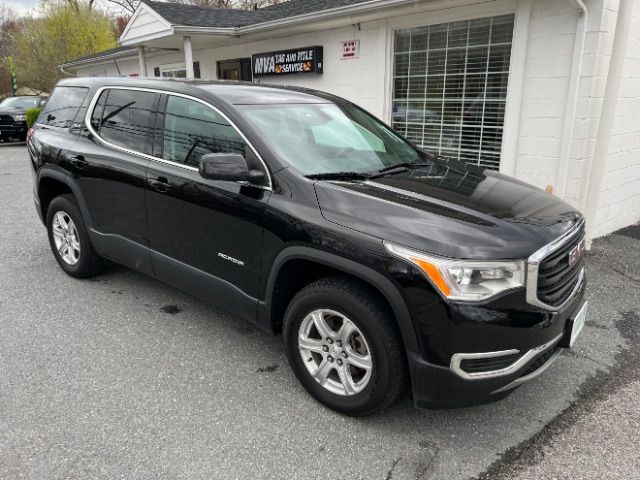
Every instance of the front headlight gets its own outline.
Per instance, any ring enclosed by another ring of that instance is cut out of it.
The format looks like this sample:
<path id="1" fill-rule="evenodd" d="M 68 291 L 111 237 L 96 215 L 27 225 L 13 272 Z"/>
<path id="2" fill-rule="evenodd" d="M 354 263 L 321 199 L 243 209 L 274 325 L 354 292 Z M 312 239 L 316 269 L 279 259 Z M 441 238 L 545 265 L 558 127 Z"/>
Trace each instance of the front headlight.
<path id="1" fill-rule="evenodd" d="M 457 260 L 432 256 L 389 243 L 385 241 L 384 244 L 388 251 L 395 255 L 408 261 L 420 269 L 444 297 L 450 300 L 473 301 L 482 301 L 508 290 L 525 286 L 525 268 L 524 261 L 489 261 Z"/>
<path id="2" fill-rule="evenodd" d="M 22 114 L 21 114 L 12 115 L 12 116 L 15 122 L 22 122 L 26 121 L 26 115 Z"/>

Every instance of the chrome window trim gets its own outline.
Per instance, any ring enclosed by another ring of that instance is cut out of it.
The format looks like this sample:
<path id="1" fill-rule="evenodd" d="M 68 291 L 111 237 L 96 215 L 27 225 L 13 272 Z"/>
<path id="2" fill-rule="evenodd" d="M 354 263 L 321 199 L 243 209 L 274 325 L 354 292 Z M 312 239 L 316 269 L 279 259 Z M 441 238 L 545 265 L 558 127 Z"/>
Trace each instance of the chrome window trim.
<path id="1" fill-rule="evenodd" d="M 139 91 L 176 96 L 189 99 L 200 103 L 210 108 L 225 119 L 229 124 L 243 139 L 261 163 L 265 171 L 268 185 L 257 185 L 251 184 L 252 187 L 272 191 L 273 185 L 271 175 L 266 163 L 248 139 L 229 117 L 212 104 L 191 95 L 158 89 L 141 87 L 119 86 L 103 86 L 98 89 L 94 95 L 87 109 L 87 113 L 85 117 L 85 125 L 90 132 L 105 145 L 117 150 L 151 160 L 188 170 L 198 172 L 197 168 L 150 155 L 120 146 L 106 140 L 99 135 L 93 128 L 91 124 L 91 117 L 99 97 L 104 90 L 122 90 Z M 237 182 L 235 183 L 247 184 L 247 182 Z"/>
<path id="2" fill-rule="evenodd" d="M 557 239 L 544 246 L 535 252 L 527 259 L 526 272 L 526 299 L 529 304 L 546 310 L 555 311 L 559 311 L 572 301 L 579 290 L 582 286 L 584 281 L 585 272 L 584 268 L 580 271 L 578 280 L 567 300 L 558 306 L 549 305 L 539 300 L 537 293 L 538 281 L 538 271 L 540 263 L 548 256 L 555 251 L 562 247 L 567 243 L 575 238 L 580 232 L 585 223 L 583 218 L 568 231 Z"/>
<path id="3" fill-rule="evenodd" d="M 484 372 L 477 372 L 471 373 L 464 371 L 461 367 L 462 360 L 469 359 L 477 359 L 492 358 L 510 355 L 520 353 L 518 349 L 490 352 L 468 353 L 459 353 L 452 355 L 450 363 L 450 370 L 460 377 L 466 380 L 478 380 L 499 377 L 509 375 L 515 372 L 527 363 L 532 358 L 558 343 L 562 339 L 563 332 L 550 341 L 538 347 L 529 350 L 507 367 L 501 369 Z"/>

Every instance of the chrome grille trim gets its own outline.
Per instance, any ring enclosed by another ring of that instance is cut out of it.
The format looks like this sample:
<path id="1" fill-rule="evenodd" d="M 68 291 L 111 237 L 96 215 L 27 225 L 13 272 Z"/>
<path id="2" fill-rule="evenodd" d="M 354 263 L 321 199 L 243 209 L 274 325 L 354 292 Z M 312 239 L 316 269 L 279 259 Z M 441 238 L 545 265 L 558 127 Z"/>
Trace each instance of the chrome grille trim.
<path id="1" fill-rule="evenodd" d="M 540 308 L 552 311 L 556 311 L 560 310 L 573 300 L 575 296 L 582 286 L 584 282 L 585 271 L 583 267 L 578 276 L 577 282 L 567 300 L 558 306 L 549 305 L 539 300 L 538 295 L 538 272 L 540 263 L 552 253 L 561 248 L 568 243 L 574 240 L 576 236 L 581 234 L 585 223 L 584 219 L 580 219 L 570 230 L 557 239 L 544 246 L 533 254 L 527 259 L 526 276 L 526 297 L 527 303 Z"/>

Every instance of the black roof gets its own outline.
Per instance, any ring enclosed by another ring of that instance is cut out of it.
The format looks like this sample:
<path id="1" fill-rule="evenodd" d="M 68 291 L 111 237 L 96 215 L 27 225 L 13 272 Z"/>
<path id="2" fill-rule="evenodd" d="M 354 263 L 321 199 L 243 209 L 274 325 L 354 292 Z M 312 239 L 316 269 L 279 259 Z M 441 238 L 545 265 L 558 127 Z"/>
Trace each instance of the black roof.
<path id="1" fill-rule="evenodd" d="M 248 82 L 228 81 L 219 80 L 215 81 L 176 79 L 146 78 L 108 77 L 75 77 L 61 80 L 58 84 L 65 86 L 84 86 L 95 89 L 112 86 L 138 88 L 145 88 L 169 92 L 183 93 L 202 98 L 215 98 L 229 104 L 238 105 L 293 104 L 310 103 L 332 103 L 344 100 L 327 93 L 302 87 L 295 87 L 275 85 L 259 85 Z"/>
<path id="2" fill-rule="evenodd" d="M 335 8 L 363 3 L 370 0 L 292 0 L 256 10 L 222 9 L 144 0 L 146 4 L 172 24 L 184 26 L 230 28 L 257 24 Z"/>

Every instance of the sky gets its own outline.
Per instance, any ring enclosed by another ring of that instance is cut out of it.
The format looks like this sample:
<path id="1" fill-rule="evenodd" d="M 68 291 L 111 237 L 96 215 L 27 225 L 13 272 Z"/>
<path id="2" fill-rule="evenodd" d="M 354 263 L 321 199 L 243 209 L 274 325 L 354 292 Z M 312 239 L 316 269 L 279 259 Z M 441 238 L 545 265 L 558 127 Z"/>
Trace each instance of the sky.
<path id="1" fill-rule="evenodd" d="M 5 5 L 19 15 L 23 15 L 34 9 L 39 4 L 39 0 L 4 0 Z"/>
<path id="2" fill-rule="evenodd" d="M 11 9 L 19 16 L 29 13 L 37 14 L 36 9 L 40 5 L 40 0 L 0 0 L 0 3 L 4 3 L 7 7 Z M 104 2 L 101 2 L 101 6 L 103 7 L 107 6 L 109 11 L 115 14 L 120 13 L 120 9 L 116 7 L 110 6 Z"/>

